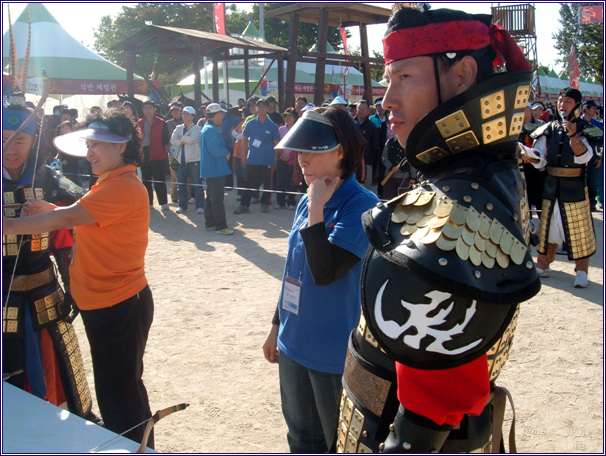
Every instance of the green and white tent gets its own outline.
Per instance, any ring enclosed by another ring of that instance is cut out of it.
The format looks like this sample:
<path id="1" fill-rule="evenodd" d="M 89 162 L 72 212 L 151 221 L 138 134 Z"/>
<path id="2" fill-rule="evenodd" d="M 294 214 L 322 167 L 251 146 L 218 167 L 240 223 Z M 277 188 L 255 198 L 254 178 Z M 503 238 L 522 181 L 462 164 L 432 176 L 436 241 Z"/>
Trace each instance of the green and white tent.
<path id="1" fill-rule="evenodd" d="M 86 95 L 113 95 L 127 93 L 127 75 L 126 70 L 101 57 L 80 43 L 64 30 L 42 3 L 29 3 L 22 13 L 12 25 L 15 41 L 19 71 L 22 69 L 28 41 L 29 20 L 31 16 L 31 35 L 29 61 L 25 86 L 21 88 L 28 94 L 38 94 L 42 92 L 42 69 L 46 70 L 50 83 L 49 93 L 67 95 L 73 94 Z M 12 67 L 10 60 L 11 35 L 8 29 L 3 36 L 3 68 Z M 145 94 L 149 92 L 147 85 L 141 77 L 135 76 L 135 94 Z"/>

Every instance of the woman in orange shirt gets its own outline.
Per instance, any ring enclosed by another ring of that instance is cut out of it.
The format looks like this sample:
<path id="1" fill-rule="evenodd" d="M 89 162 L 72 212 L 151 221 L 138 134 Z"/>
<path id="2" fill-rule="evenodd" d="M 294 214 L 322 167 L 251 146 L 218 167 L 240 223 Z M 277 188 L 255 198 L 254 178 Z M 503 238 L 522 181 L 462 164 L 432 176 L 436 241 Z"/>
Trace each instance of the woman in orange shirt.
<path id="1" fill-rule="evenodd" d="M 65 154 L 87 158 L 99 179 L 87 194 L 70 207 L 59 207 L 41 200 L 29 200 L 22 209 L 27 217 L 16 219 L 4 219 L 4 233 L 24 234 L 51 231 L 61 228 L 74 228 L 77 239 L 70 271 L 72 295 L 81 312 L 91 351 L 97 400 L 105 427 L 119 434 L 124 432 L 151 417 L 148 395 L 142 380 L 144 351 L 153 318 L 154 302 L 144 271 L 144 259 L 147 246 L 150 210 L 147 192 L 136 173 L 136 167 L 141 163 L 141 134 L 132 120 L 118 110 L 110 110 L 106 114 L 87 118 L 88 128 L 57 137 L 54 145 Z M 136 441 L 141 441 L 145 426 L 139 426 L 124 435 Z M 148 446 L 153 447 L 153 437 Z"/>

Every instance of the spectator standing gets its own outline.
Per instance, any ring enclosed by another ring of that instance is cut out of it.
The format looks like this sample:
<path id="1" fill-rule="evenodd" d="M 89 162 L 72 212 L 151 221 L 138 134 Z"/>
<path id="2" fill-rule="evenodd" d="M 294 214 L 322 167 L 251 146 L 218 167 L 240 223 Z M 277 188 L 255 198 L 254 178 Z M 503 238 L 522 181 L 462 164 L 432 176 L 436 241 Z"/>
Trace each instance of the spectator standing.
<path id="1" fill-rule="evenodd" d="M 201 161 L 199 136 L 202 129 L 194 123 L 195 117 L 195 108 L 186 105 L 180 113 L 183 119 L 183 123 L 177 126 L 173 132 L 171 139 L 171 145 L 178 147 L 178 152 L 174 158 L 179 165 L 176 174 L 176 179 L 178 187 L 178 199 L 179 207 L 175 213 L 182 214 L 187 211 L 188 201 L 188 183 L 190 180 L 195 196 L 196 210 L 198 214 L 204 213 L 204 189 L 201 183 L 200 176 L 200 161 Z"/>
<path id="2" fill-rule="evenodd" d="M 232 172 L 236 179 L 237 193 L 237 201 L 241 201 L 243 191 L 242 189 L 245 184 L 245 173 L 242 164 L 242 141 L 243 137 L 242 132 L 246 119 L 251 115 L 250 111 L 246 106 L 241 109 L 241 122 L 236 126 L 232 132 L 232 137 L 234 141 L 234 154 L 232 162 Z"/>
<path id="3" fill-rule="evenodd" d="M 275 165 L 275 154 L 274 147 L 280 139 L 278 128 L 267 116 L 268 105 L 266 99 L 259 99 L 256 106 L 258 116 L 247 122 L 243 130 L 242 163 L 246 171 L 246 185 L 247 189 L 243 194 L 240 206 L 233 213 L 238 214 L 248 213 L 254 190 L 258 190 L 262 184 L 265 191 L 261 198 L 261 212 L 265 213 L 269 212 L 269 204 L 271 185 L 271 177 L 272 169 Z"/>
<path id="4" fill-rule="evenodd" d="M 390 178 L 383 184 L 383 199 L 390 200 L 407 191 L 416 183 L 417 172 L 405 159 L 405 151 L 399 143 L 396 136 L 391 137 L 393 138 L 388 139 L 383 150 L 382 159 L 385 169 L 392 173 Z"/>
<path id="5" fill-rule="evenodd" d="M 268 117 L 279 127 L 285 124 L 285 120 L 278 110 L 277 103 L 273 96 L 267 96 L 266 99 L 268 103 Z"/>
<path id="6" fill-rule="evenodd" d="M 170 154 L 169 145 L 171 137 L 167 126 L 164 120 L 156 115 L 157 108 L 154 102 L 146 100 L 143 104 L 143 109 L 144 117 L 138 121 L 139 128 L 144 133 L 143 148 L 143 161 L 141 165 L 142 180 L 148 192 L 150 206 L 153 206 L 153 196 L 155 191 L 158 202 L 163 210 L 169 210 L 165 178 L 168 166 L 168 158 Z"/>
<path id="7" fill-rule="evenodd" d="M 296 210 L 295 202 L 294 188 L 291 183 L 293 176 L 295 162 L 297 159 L 297 152 L 292 150 L 284 149 L 276 149 L 276 190 L 281 192 L 277 194 L 277 203 L 274 209 L 281 209 L 286 207 L 286 200 L 288 200 L 288 210 Z M 298 118 L 298 114 L 294 108 L 287 108 L 284 113 L 285 125 L 279 126 L 279 134 L 282 139 L 291 130 Z"/>
<path id="8" fill-rule="evenodd" d="M 602 184 L 603 179 L 602 166 L 603 145 L 594 144 L 594 155 L 593 156 L 587 165 L 587 181 L 590 205 L 590 207 L 592 212 L 597 210 L 596 206 L 598 202 L 597 197 L 598 193 L 598 189 Z M 590 100 L 583 105 L 583 119 L 603 131 L 603 124 L 596 119 L 595 118 L 598 106 L 594 101 Z"/>
<path id="9" fill-rule="evenodd" d="M 307 98 L 302 96 L 298 96 L 296 99 L 295 104 L 295 110 L 296 110 L 299 117 L 301 117 L 303 108 L 304 108 L 308 105 L 308 101 Z"/>
<path id="10" fill-rule="evenodd" d="M 365 139 L 365 145 L 364 164 L 365 166 L 363 183 L 365 188 L 372 190 L 374 180 L 373 176 L 377 174 L 374 171 L 378 163 L 380 154 L 379 145 L 379 131 L 370 119 L 370 108 L 367 100 L 362 100 L 357 103 L 357 115 L 355 118 L 356 124 Z"/>
<path id="11" fill-rule="evenodd" d="M 377 197 L 357 182 L 354 173 L 363 156 L 364 141 L 346 110 L 328 107 L 306 111 L 280 143 L 278 148 L 298 151 L 298 160 L 309 188 L 298 204 L 288 242 L 288 249 L 281 290 L 276 313 L 263 348 L 265 358 L 271 363 L 278 363 L 283 414 L 288 427 L 287 439 L 291 453 L 325 453 L 330 450 L 335 436 L 349 334 L 356 325 L 360 314 L 360 279 L 362 263 L 368 244 L 361 222 L 361 214 L 378 203 Z"/>
<path id="12" fill-rule="evenodd" d="M 225 146 L 221 133 L 216 126 L 221 124 L 226 111 L 219 104 L 213 103 L 207 106 L 207 122 L 199 136 L 201 159 L 200 176 L 206 179 L 207 189 L 205 220 L 206 224 L 206 230 L 211 231 L 213 230 L 222 235 L 234 235 L 234 230 L 228 227 L 225 214 L 224 199 L 225 176 L 232 173 L 228 163 L 231 154 Z"/>
<path id="13" fill-rule="evenodd" d="M 179 102 L 176 102 L 170 105 L 168 118 L 166 120 L 166 124 L 168 128 L 169 134 L 171 137 L 177 126 L 183 123 L 183 119 L 182 114 L 183 104 Z M 173 162 L 173 157 L 169 155 L 171 181 L 170 186 L 170 198 L 173 203 L 179 202 L 178 201 L 177 172 L 175 168 L 179 169 Z"/>

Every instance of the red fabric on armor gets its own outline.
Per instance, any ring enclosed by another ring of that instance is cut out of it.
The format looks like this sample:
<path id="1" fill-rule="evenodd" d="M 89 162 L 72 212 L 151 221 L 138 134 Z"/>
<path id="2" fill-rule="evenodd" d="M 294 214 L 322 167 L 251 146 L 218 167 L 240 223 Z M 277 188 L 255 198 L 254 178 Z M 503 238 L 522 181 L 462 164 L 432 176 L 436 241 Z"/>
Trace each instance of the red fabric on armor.
<path id="1" fill-rule="evenodd" d="M 447 424 L 455 426 L 459 424 L 465 414 L 479 415 L 487 404 L 490 393 L 490 383 L 488 373 L 487 356 L 483 354 L 480 358 L 455 368 L 439 370 L 423 370 L 411 368 L 396 362 L 397 383 L 398 387 L 397 396 L 404 408 L 429 419 L 440 425 Z"/>
<path id="2" fill-rule="evenodd" d="M 52 248 L 54 249 L 71 248 L 73 245 L 73 233 L 71 229 L 59 229 L 50 233 L 50 243 Z"/>
<path id="3" fill-rule="evenodd" d="M 385 62 L 385 66 L 397 60 L 438 53 L 480 49 L 490 45 L 489 29 L 483 22 L 470 20 L 427 24 L 423 26 L 395 30 L 383 39 Z"/>

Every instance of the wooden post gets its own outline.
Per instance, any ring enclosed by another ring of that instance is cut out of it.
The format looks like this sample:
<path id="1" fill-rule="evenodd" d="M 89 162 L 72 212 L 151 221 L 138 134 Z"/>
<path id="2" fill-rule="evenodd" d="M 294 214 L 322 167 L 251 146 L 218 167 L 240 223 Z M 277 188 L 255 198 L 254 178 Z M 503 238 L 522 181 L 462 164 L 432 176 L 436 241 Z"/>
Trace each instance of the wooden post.
<path id="1" fill-rule="evenodd" d="M 317 46 L 318 55 L 316 61 L 315 85 L 316 85 L 314 96 L 314 104 L 320 107 L 324 99 L 325 70 L 326 62 L 326 49 L 327 39 L 328 19 L 329 11 L 325 8 L 320 8 L 319 13 L 318 41 Z"/>
<path id="2" fill-rule="evenodd" d="M 286 107 L 284 103 L 284 82 L 283 84 L 284 78 L 284 61 L 281 57 L 278 61 L 278 107 L 282 113 Z"/>
<path id="3" fill-rule="evenodd" d="M 247 102 L 251 94 L 250 93 L 250 84 L 249 63 L 249 51 L 248 49 L 244 49 L 244 68 L 245 90 L 245 98 Z"/>
<path id="4" fill-rule="evenodd" d="M 368 101 L 369 105 L 373 105 L 374 101 L 372 91 L 372 82 L 370 70 L 369 54 L 368 41 L 368 37 L 367 28 L 366 24 L 360 24 L 360 33 L 361 53 L 363 60 L 361 64 L 364 81 L 364 94 L 363 96 L 366 101 Z"/>
<path id="5" fill-rule="evenodd" d="M 199 46 L 196 42 L 193 46 L 193 59 L 194 81 L 194 108 L 196 109 L 201 106 L 201 88 L 200 65 L 200 50 Z"/>
<path id="6" fill-rule="evenodd" d="M 218 65 L 218 61 L 216 56 L 212 56 L 213 71 L 212 75 L 213 83 L 213 102 L 218 102 L 219 98 L 219 82 Z"/>
<path id="7" fill-rule="evenodd" d="M 297 50 L 299 27 L 299 15 L 294 12 L 290 12 L 290 31 L 288 51 L 288 62 L 285 89 L 285 95 L 284 106 L 295 106 L 295 83 L 297 60 Z"/>

